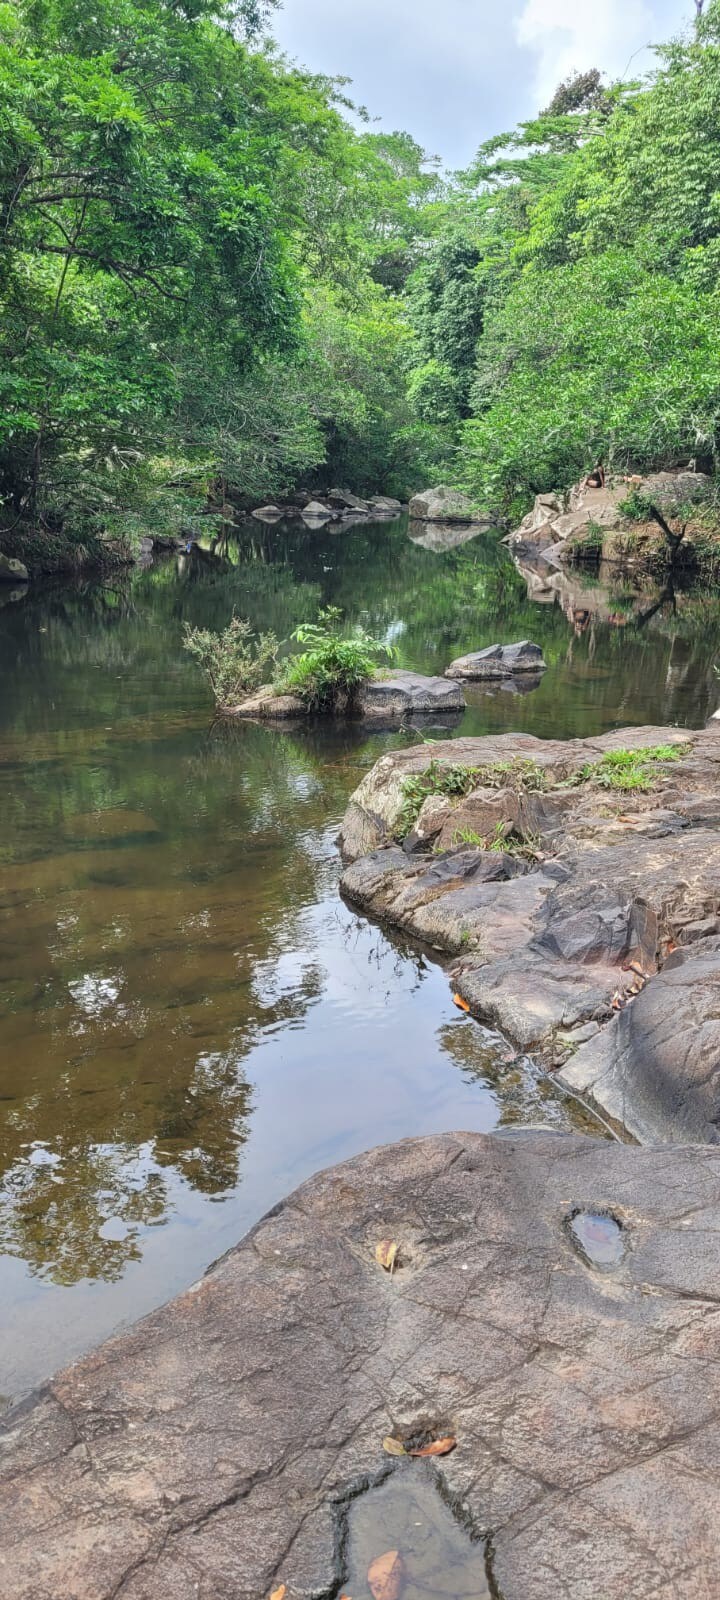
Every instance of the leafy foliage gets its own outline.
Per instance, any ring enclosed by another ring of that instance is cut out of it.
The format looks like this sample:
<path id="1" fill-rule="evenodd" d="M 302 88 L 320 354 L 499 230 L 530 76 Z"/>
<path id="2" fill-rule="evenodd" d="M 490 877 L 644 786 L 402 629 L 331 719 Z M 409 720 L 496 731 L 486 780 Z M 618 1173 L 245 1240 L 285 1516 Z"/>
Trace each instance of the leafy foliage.
<path id="1" fill-rule="evenodd" d="M 392 647 L 372 637 L 359 625 L 347 636 L 340 633 L 341 613 L 337 607 L 329 606 L 319 611 L 316 623 L 304 623 L 294 631 L 293 639 L 310 647 L 290 661 L 283 673 L 280 687 L 300 695 L 313 710 L 329 710 L 351 703 L 359 687 L 375 673 L 379 659 L 392 657 Z"/>
<path id="2" fill-rule="evenodd" d="M 274 634 L 270 632 L 256 634 L 251 623 L 234 615 L 226 628 L 220 632 L 184 624 L 183 645 L 206 673 L 217 706 L 222 709 L 231 707 L 264 683 L 276 667 L 279 644 Z"/>

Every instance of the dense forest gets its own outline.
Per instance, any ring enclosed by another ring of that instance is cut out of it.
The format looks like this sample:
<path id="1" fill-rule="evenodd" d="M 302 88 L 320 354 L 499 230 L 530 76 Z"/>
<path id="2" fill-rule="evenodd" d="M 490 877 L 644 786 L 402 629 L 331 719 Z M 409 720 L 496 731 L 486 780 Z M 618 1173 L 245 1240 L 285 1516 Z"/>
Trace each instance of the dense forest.
<path id="1" fill-rule="evenodd" d="M 406 495 L 434 479 L 462 485 L 478 504 L 508 516 L 524 508 L 532 492 L 564 484 L 599 459 L 610 466 L 714 463 L 720 424 L 720 0 L 714 0 L 689 36 L 658 50 L 656 72 L 642 82 L 607 85 L 593 68 L 560 85 L 550 105 L 533 120 L 484 144 L 468 171 L 447 176 L 407 133 L 381 134 L 352 112 L 343 83 L 301 71 L 281 57 L 271 42 L 271 0 L 20 0 L 0 6 L 0 139 L 2 354 L 0 373 L 0 538 L 52 529 L 78 541 L 192 523 L 212 493 L 258 503 L 302 484 L 340 483 L 354 489 Z"/>

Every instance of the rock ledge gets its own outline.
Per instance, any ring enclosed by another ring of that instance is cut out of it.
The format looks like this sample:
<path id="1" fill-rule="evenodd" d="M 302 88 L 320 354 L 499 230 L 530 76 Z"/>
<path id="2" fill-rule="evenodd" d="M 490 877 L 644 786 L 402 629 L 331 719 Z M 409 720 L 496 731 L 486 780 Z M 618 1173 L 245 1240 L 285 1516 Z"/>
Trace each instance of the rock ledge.
<path id="1" fill-rule="evenodd" d="M 711 1600 L 720 1561 L 720 1527 L 716 1513 L 720 1394 L 717 1286 L 720 1269 L 720 1150 L 643 1151 L 580 1137 L 535 1132 L 506 1137 L 451 1133 L 379 1149 L 313 1179 L 279 1206 L 193 1289 L 63 1373 L 3 1424 L 0 1484 L 0 1597 L 11 1600 L 263 1600 L 282 1583 L 293 1600 L 343 1592 L 342 1530 L 357 1493 L 391 1474 L 430 1474 L 473 1530 L 504 1600 Z M 382 1439 L 441 1429 L 457 1436 L 457 1449 L 435 1465 L 383 1455 Z M 399 1265 L 391 1278 L 375 1262 L 375 1245 L 385 1237 L 400 1243 Z M 604 1236 L 613 1229 L 621 1244 L 608 1261 Z"/>

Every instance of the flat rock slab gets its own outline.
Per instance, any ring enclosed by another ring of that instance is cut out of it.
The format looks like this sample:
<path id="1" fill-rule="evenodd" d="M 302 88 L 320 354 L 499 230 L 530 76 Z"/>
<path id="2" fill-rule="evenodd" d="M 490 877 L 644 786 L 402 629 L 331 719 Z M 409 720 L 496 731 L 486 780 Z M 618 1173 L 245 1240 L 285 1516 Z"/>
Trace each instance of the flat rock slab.
<path id="1" fill-rule="evenodd" d="M 455 659 L 446 670 L 445 677 L 452 679 L 464 679 L 478 681 L 511 678 L 527 673 L 538 675 L 547 669 L 540 646 L 526 640 L 508 645 L 495 644 Z"/>
<path id="2" fill-rule="evenodd" d="M 379 1149 L 312 1179 L 272 1213 L 194 1288 L 63 1373 L 3 1423 L 0 1484 L 0 1597 L 10 1600 L 262 1600 L 283 1583 L 291 1600 L 343 1593 L 343 1534 L 360 1494 L 379 1481 L 438 1483 L 486 1555 L 493 1593 L 507 1600 L 712 1600 L 719 1566 L 720 1366 L 720 1150 L 641 1150 L 576 1136 L 536 1132 L 505 1136 L 447 1134 Z M 434 1463 L 389 1457 L 381 1441 L 452 1435 L 455 1452 Z M 398 1266 L 391 1277 L 375 1261 L 381 1239 L 399 1242 Z"/>

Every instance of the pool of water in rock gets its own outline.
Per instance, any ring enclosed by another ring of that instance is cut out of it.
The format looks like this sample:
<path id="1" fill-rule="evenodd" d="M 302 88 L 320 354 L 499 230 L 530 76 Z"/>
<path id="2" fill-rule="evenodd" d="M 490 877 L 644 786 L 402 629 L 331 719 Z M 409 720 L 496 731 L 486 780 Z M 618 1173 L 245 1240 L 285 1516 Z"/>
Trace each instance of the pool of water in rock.
<path id="1" fill-rule="evenodd" d="M 484 1540 L 472 1539 L 441 1495 L 434 1473 L 415 1464 L 396 1470 L 388 1480 L 357 1497 L 349 1506 L 344 1554 L 343 1593 L 353 1600 L 491 1600 L 487 1581 Z"/>
<path id="2" fill-rule="evenodd" d="M 0 598 L 0 1394 L 13 1398 L 113 1330 L 189 1284 L 275 1201 L 313 1171 L 377 1143 L 431 1131 L 528 1122 L 568 1126 L 575 1113 L 496 1040 L 454 1009 L 445 973 L 429 954 L 388 936 L 346 907 L 338 896 L 337 828 L 350 793 L 380 753 L 418 733 L 369 733 L 357 724 L 290 729 L 215 725 L 204 681 L 180 646 L 184 620 L 221 627 L 235 610 L 283 637 L 328 602 L 394 644 L 401 666 L 440 671 L 455 654 L 495 641 L 531 637 L 543 646 L 549 669 L 532 693 L 468 691 L 469 709 L 452 731 L 517 729 L 565 737 L 648 720 L 700 725 L 717 704 L 720 600 L 703 593 L 633 592 L 623 581 L 564 579 L 529 600 L 526 582 L 492 538 L 416 543 L 402 522 L 318 533 L 252 524 L 229 549 L 227 565 L 177 558 L 100 583 L 34 586 L 24 599 Z"/>

